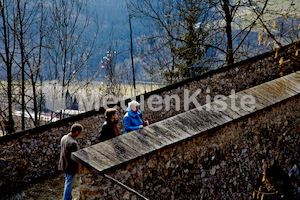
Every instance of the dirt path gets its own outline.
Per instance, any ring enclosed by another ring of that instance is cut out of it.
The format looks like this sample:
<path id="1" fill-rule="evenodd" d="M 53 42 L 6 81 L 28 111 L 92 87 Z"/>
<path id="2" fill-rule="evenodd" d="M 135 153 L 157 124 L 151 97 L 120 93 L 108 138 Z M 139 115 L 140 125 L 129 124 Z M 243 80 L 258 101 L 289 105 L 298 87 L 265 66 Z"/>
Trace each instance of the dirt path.
<path id="1" fill-rule="evenodd" d="M 47 180 L 41 181 L 41 182 L 29 185 L 29 186 L 21 191 L 19 191 L 15 194 L 10 196 L 5 197 L 4 199 L 11 200 L 57 200 L 62 199 L 63 195 L 64 179 L 64 174 L 58 174 Z"/>

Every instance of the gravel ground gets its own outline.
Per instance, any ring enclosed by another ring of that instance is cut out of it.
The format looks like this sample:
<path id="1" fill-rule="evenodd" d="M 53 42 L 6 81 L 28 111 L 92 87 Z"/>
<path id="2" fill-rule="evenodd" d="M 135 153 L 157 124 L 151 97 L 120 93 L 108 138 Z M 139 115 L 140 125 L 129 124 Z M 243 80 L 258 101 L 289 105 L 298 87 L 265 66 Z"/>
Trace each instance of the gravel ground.
<path id="1" fill-rule="evenodd" d="M 34 184 L 30 184 L 29 186 L 25 188 L 20 191 L 17 191 L 16 193 L 9 196 L 5 196 L 3 200 L 7 199 L 8 200 L 57 200 L 62 199 L 63 195 L 64 179 L 64 174 L 60 173 L 62 174 L 54 175 L 53 177 Z"/>

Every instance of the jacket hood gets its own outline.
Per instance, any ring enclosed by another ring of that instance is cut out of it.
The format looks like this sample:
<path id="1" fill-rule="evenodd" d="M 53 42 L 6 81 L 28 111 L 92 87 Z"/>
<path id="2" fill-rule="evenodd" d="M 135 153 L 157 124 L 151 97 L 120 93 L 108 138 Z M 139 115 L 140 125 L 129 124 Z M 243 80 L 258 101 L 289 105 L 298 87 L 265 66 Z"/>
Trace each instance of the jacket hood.
<path id="1" fill-rule="evenodd" d="M 142 114 L 140 110 L 139 109 L 137 113 L 133 111 L 132 110 L 127 108 L 127 112 L 130 117 L 137 118 L 138 116 L 142 116 L 140 115 Z"/>

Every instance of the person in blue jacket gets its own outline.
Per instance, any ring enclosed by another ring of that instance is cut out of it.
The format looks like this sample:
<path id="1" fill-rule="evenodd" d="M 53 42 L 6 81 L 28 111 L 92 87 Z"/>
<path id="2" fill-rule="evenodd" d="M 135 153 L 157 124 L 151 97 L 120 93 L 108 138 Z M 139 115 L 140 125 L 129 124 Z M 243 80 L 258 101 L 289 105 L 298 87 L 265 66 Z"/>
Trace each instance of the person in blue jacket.
<path id="1" fill-rule="evenodd" d="M 145 125 L 142 119 L 142 113 L 139 109 L 140 104 L 136 101 L 132 100 L 128 105 L 127 111 L 123 118 L 124 130 L 124 134 L 134 130 L 142 129 L 144 126 Z"/>

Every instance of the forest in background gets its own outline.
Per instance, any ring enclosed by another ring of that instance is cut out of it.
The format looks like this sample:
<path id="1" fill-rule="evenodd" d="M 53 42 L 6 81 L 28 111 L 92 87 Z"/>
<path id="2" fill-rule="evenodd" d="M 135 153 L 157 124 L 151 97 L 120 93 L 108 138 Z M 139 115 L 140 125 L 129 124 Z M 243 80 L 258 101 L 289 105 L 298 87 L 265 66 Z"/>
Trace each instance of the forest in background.
<path id="1" fill-rule="evenodd" d="M 88 98 L 95 94 L 100 94 L 99 101 L 103 95 L 112 94 L 120 98 L 125 97 L 132 93 L 133 78 L 138 82 L 145 85 L 162 84 L 166 85 L 198 75 L 208 70 L 230 64 L 299 40 L 299 16 L 300 0 L 284 0 L 280 1 L 270 0 L 76 0 L 72 1 L 64 0 L 0 0 L 0 57 L 1 61 L 0 76 L 1 105 L 0 110 L 0 127 L 3 134 L 13 133 L 17 130 L 23 130 L 43 124 L 42 116 L 48 113 L 55 114 L 57 110 L 71 109 L 88 110 L 78 107 L 78 97 L 83 94 Z M 129 14 L 132 31 L 132 50 L 133 60 L 131 60 L 131 44 Z M 16 111 L 21 114 L 15 116 Z M 132 64 L 134 64 L 134 77 Z"/>
<path id="2" fill-rule="evenodd" d="M 130 46 L 129 13 L 132 15 L 133 51 L 136 74 L 138 80 L 158 82 L 169 84 L 201 73 L 206 70 L 216 68 L 234 62 L 239 61 L 290 43 L 299 40 L 299 21 L 298 13 L 300 5 L 300 0 L 294 0 L 281 1 L 269 0 L 233 0 L 227 1 L 219 0 L 213 1 L 203 0 L 199 1 L 189 0 L 144 0 L 140 1 L 134 0 L 121 0 L 105 1 L 89 1 L 99 17 L 103 32 L 101 40 L 106 44 L 104 49 L 116 52 L 115 58 L 118 71 L 120 67 L 126 71 L 131 71 Z M 192 66 L 191 72 L 186 72 L 186 66 Z M 103 78 L 108 73 L 102 72 Z M 231 44 L 226 42 L 232 39 Z M 232 49 L 231 54 L 227 49 Z M 106 56 L 104 51 L 102 58 Z M 231 27 L 226 26 L 231 23 Z M 133 76 L 129 72 L 128 76 Z"/>

